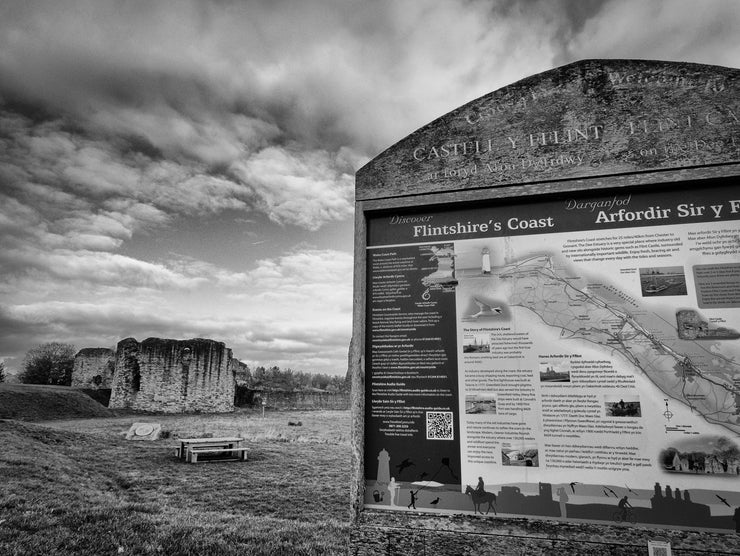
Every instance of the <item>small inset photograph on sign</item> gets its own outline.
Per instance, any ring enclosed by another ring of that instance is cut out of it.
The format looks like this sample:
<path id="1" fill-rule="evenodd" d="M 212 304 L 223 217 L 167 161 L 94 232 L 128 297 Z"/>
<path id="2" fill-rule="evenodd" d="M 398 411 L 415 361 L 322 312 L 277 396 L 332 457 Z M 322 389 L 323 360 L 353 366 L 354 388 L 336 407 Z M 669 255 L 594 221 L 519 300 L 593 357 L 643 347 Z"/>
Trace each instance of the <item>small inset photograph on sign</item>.
<path id="1" fill-rule="evenodd" d="M 478 414 L 497 414 L 497 403 L 495 393 L 477 393 L 475 394 L 467 394 L 465 397 L 465 413 L 473 415 Z"/>
<path id="2" fill-rule="evenodd" d="M 463 340 L 463 353 L 490 353 L 490 333 L 465 333 Z"/>
<path id="3" fill-rule="evenodd" d="M 541 362 L 539 365 L 539 378 L 541 383 L 571 382 L 570 375 L 571 368 L 570 366 L 570 362 L 566 360 L 567 361 L 553 361 Z"/>
<path id="4" fill-rule="evenodd" d="M 641 404 L 638 396 L 634 395 L 627 395 L 621 396 L 618 395 L 614 396 L 605 396 L 604 404 L 605 408 L 605 413 L 607 417 L 641 417 Z"/>
<path id="5" fill-rule="evenodd" d="M 456 258 L 457 276 L 463 278 L 488 277 L 493 276 L 493 268 L 494 252 L 489 245 L 487 240 L 471 240 L 463 243 L 463 247 L 456 253 Z"/>
<path id="6" fill-rule="evenodd" d="M 736 329 L 710 324 L 705 317 L 695 310 L 691 309 L 681 309 L 676 312 L 677 329 L 679 338 L 686 340 L 704 340 L 708 341 L 721 340 L 734 340 L 740 338 L 740 334 Z"/>
<path id="7" fill-rule="evenodd" d="M 658 457 L 661 468 L 668 473 L 723 475 L 737 477 L 740 473 L 740 450 L 734 441 L 725 436 L 701 435 L 693 438 L 675 440 L 661 450 Z"/>
<path id="8" fill-rule="evenodd" d="M 642 297 L 687 295 L 687 288 L 684 268 L 681 266 L 667 266 L 665 267 L 645 267 L 639 269 Z"/>
<path id="9" fill-rule="evenodd" d="M 504 304 L 496 300 L 480 295 L 472 295 L 464 306 L 463 310 L 462 319 L 465 322 L 473 322 L 483 320 L 508 320 L 508 315 Z"/>
<path id="10" fill-rule="evenodd" d="M 430 267 L 434 270 L 422 278 L 422 283 L 425 287 L 440 286 L 453 286 L 457 284 L 457 280 L 455 276 L 455 257 L 454 244 L 450 243 L 423 246 L 420 246 L 420 254 L 429 259 Z"/>
<path id="11" fill-rule="evenodd" d="M 539 467 L 539 462 L 538 447 L 536 444 L 526 445 L 519 445 L 515 446 L 506 442 L 502 444 L 502 465 L 507 466 Z"/>

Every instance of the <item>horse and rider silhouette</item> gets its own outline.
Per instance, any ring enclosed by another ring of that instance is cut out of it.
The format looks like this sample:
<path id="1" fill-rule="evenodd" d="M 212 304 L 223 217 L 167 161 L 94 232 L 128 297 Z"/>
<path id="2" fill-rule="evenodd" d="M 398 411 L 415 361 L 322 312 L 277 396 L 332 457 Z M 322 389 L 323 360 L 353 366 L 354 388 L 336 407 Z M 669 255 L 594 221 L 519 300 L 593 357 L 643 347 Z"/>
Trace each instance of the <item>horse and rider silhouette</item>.
<path id="1" fill-rule="evenodd" d="M 481 510 L 481 505 L 487 502 L 488 506 L 485 513 L 488 514 L 490 510 L 493 510 L 495 515 L 497 515 L 495 504 L 497 498 L 494 493 L 485 491 L 483 487 L 483 482 L 480 478 L 476 489 L 473 489 L 470 485 L 466 485 L 466 489 L 465 493 L 471 495 L 474 506 L 474 513 L 479 513 L 484 514 Z"/>

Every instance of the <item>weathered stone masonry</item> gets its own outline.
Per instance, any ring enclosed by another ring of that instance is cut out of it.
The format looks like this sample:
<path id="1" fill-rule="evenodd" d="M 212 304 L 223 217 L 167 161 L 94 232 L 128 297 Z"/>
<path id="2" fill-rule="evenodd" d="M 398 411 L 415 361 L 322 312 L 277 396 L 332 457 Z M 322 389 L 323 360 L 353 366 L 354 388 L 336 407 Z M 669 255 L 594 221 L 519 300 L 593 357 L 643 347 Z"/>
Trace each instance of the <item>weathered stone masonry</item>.
<path id="1" fill-rule="evenodd" d="M 107 348 L 83 348 L 75 355 L 71 386 L 77 388 L 100 389 L 110 389 L 114 372 L 115 351 Z"/>
<path id="2" fill-rule="evenodd" d="M 118 343 L 115 362 L 115 370 L 109 407 L 169 413 L 194 412 L 229 412 L 234 410 L 235 378 L 235 365 L 231 350 L 224 343 L 206 339 L 179 340 L 152 338 L 139 342 L 133 338 L 127 338 Z"/>

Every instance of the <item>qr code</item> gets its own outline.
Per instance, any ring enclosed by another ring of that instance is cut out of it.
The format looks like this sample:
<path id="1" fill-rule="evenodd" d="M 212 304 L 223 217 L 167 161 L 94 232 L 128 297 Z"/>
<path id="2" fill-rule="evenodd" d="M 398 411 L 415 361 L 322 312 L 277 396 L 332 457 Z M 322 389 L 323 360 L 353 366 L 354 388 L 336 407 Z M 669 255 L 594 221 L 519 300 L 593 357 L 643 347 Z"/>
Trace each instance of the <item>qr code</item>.
<path id="1" fill-rule="evenodd" d="M 426 436 L 427 440 L 454 440 L 453 417 L 453 412 L 436 412 L 428 411 L 426 414 Z"/>

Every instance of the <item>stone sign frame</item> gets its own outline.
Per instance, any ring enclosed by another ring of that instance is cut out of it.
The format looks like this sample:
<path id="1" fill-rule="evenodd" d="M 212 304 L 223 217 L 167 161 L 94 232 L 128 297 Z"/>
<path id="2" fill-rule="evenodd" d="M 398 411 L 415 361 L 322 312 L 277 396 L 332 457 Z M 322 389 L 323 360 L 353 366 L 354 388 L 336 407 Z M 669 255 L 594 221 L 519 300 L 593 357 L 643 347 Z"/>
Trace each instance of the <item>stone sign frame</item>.
<path id="1" fill-rule="evenodd" d="M 603 553 L 618 544 L 621 554 L 645 554 L 648 541 L 666 540 L 683 553 L 703 552 L 740 553 L 740 541 L 728 534 L 580 523 L 565 523 L 543 519 L 495 518 L 404 513 L 365 509 L 365 374 L 368 220 L 393 210 L 411 212 L 422 207 L 461 207 L 481 201 L 508 203 L 600 191 L 668 191 L 680 184 L 695 188 L 740 179 L 740 70 L 708 65 L 639 60 L 584 60 L 535 75 L 466 104 L 423 127 L 380 154 L 356 173 L 353 334 L 349 354 L 349 370 L 352 386 L 352 476 L 350 494 L 352 525 L 350 549 L 351 554 L 493 554 L 518 548 L 522 553 Z"/>

